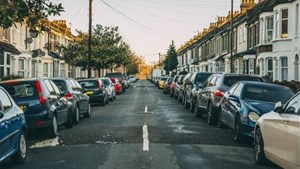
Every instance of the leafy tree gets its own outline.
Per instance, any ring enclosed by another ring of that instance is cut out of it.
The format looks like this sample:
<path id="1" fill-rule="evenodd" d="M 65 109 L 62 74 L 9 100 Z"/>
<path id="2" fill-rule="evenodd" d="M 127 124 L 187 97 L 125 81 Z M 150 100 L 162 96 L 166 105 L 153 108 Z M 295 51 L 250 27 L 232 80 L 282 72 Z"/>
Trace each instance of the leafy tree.
<path id="1" fill-rule="evenodd" d="M 178 57 L 174 43 L 173 39 L 172 42 L 167 51 L 167 54 L 165 60 L 163 61 L 164 65 L 164 70 L 168 71 L 167 72 L 168 75 L 170 70 L 171 71 L 177 68 L 178 64 L 177 55 Z"/>
<path id="2" fill-rule="evenodd" d="M 50 0 L 0 0 L 0 27 L 6 28 L 10 27 L 16 23 L 25 23 L 29 27 L 30 31 L 34 31 L 41 32 L 41 31 L 46 30 L 43 24 L 44 21 L 50 16 L 60 15 L 60 12 L 63 12 L 64 10 L 61 3 L 57 4 L 53 4 Z"/>

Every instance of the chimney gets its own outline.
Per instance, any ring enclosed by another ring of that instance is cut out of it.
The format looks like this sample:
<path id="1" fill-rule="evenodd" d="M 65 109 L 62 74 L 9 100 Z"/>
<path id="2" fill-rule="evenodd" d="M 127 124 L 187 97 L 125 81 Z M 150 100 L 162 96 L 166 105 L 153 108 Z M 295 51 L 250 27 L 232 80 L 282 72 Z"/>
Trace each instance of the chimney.
<path id="1" fill-rule="evenodd" d="M 241 13 L 246 13 L 247 11 L 248 10 L 252 8 L 256 5 L 255 0 L 242 0 L 242 4 L 240 6 Z M 260 0 L 258 1 L 262 1 L 264 0 Z"/>

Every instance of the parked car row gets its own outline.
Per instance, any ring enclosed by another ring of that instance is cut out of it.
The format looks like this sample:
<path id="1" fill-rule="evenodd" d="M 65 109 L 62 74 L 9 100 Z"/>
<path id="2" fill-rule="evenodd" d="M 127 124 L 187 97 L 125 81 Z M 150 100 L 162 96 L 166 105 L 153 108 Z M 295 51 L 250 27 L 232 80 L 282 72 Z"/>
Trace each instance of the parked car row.
<path id="1" fill-rule="evenodd" d="M 176 99 L 192 112 L 194 113 L 195 117 L 201 117 L 206 114 L 206 120 L 209 125 L 215 124 L 221 128 L 226 127 L 233 130 L 234 135 L 233 138 L 235 141 L 248 140 L 254 140 L 254 153 L 256 164 L 262 164 L 266 163 L 267 159 L 272 161 L 284 168 L 299 168 L 300 166 L 300 112 L 300 93 L 295 95 L 295 91 L 287 87 L 275 84 L 267 83 L 263 82 L 262 78 L 255 75 L 251 75 L 224 73 L 214 73 L 196 72 L 185 75 L 177 75 L 173 77 L 169 85 L 168 79 L 165 84 L 171 86 L 162 92 L 168 94 Z"/>
<path id="2" fill-rule="evenodd" d="M 37 130 L 44 130 L 50 138 L 54 138 L 58 136 L 58 126 L 63 125 L 67 128 L 72 128 L 74 124 L 79 124 L 81 115 L 87 118 L 91 117 L 91 104 L 99 104 L 103 106 L 116 99 L 116 94 L 122 94 L 125 88 L 125 81 L 123 86 L 116 77 L 108 77 L 84 79 L 75 80 L 71 78 L 38 78 L 16 79 L 0 82 L 0 162 L 10 157 L 14 163 L 21 163 L 25 161 L 27 152 L 26 140 L 28 131 L 34 132 Z"/>

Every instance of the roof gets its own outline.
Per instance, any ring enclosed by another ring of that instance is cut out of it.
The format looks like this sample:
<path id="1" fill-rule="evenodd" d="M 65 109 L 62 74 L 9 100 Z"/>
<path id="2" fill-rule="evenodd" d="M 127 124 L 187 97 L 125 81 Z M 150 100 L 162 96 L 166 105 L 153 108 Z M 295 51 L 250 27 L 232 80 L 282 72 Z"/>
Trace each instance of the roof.
<path id="1" fill-rule="evenodd" d="M 10 43 L 2 41 L 0 41 L 0 50 L 1 50 L 15 54 L 19 55 L 20 54 L 22 53 L 17 49 L 16 50 L 15 46 Z"/>

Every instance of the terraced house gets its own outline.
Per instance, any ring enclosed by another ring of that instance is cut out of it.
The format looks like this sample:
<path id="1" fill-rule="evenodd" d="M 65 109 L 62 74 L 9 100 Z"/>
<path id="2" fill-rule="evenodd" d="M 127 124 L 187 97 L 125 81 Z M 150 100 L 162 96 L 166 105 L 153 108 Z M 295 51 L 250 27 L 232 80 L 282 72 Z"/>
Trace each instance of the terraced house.
<path id="1" fill-rule="evenodd" d="M 0 80 L 6 77 L 15 76 L 27 78 L 32 77 L 85 77 L 87 72 L 81 70 L 79 67 L 73 67 L 64 62 L 62 52 L 63 46 L 67 46 L 76 37 L 71 33 L 71 29 L 66 24 L 66 20 L 57 20 L 53 21 L 47 21 L 46 23 L 48 31 L 38 34 L 30 32 L 29 31 L 25 24 L 18 24 L 8 29 L 0 29 Z"/>
<path id="2" fill-rule="evenodd" d="M 266 78 L 272 81 L 290 81 L 294 80 L 299 81 L 300 77 L 299 54 L 299 0 L 261 0 L 256 5 L 255 0 L 242 0 L 240 11 L 233 11 L 232 28 L 231 25 L 231 11 L 224 17 L 218 17 L 218 21 L 214 23 L 210 23 L 210 27 L 204 30 L 200 33 L 181 46 L 178 51 L 179 53 L 178 57 L 179 65 L 177 71 L 197 71 L 220 72 L 231 72 L 247 74 L 257 74 Z"/>

